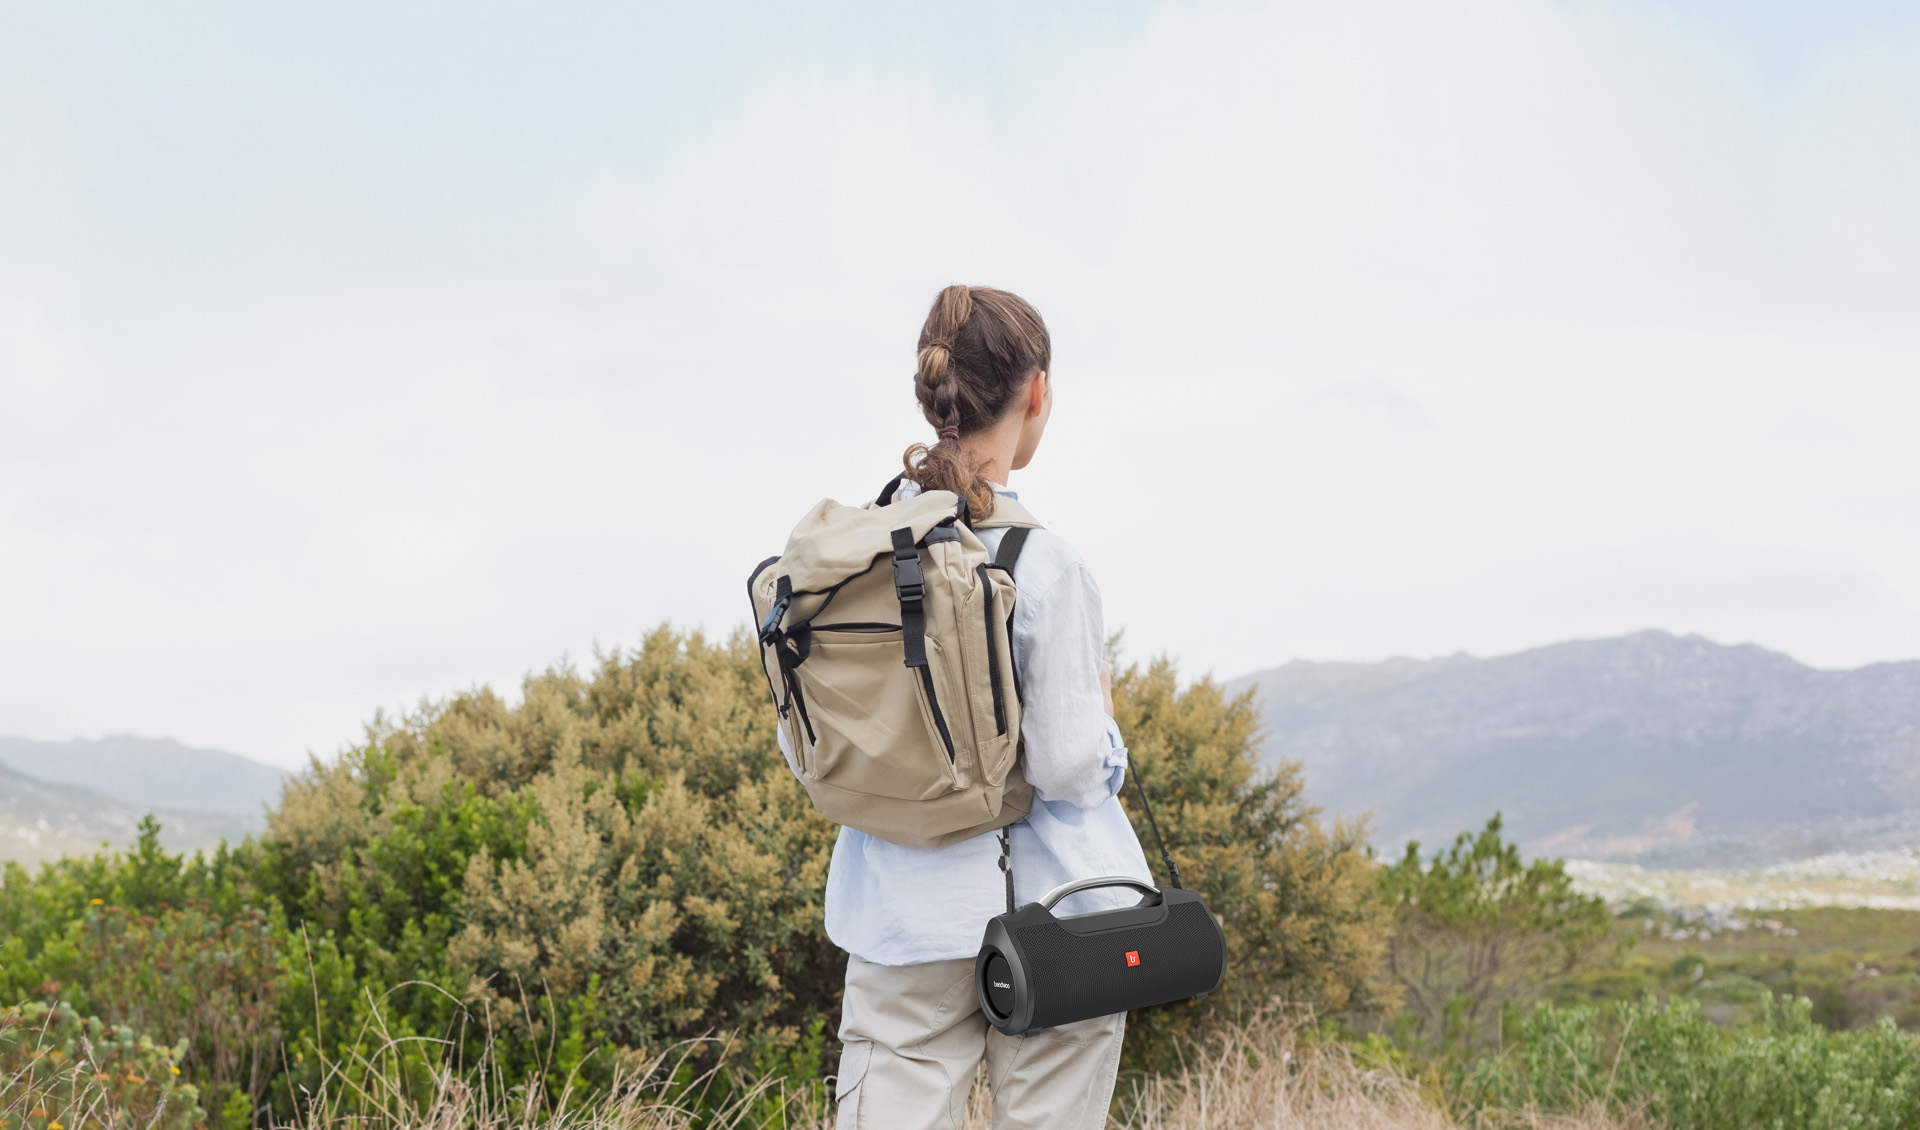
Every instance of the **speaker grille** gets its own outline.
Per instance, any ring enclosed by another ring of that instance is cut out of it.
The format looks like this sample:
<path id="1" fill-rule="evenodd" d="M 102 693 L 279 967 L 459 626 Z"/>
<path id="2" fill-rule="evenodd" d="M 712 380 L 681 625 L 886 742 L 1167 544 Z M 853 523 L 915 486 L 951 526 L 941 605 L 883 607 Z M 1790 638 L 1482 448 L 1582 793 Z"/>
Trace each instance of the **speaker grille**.
<path id="1" fill-rule="evenodd" d="M 1160 924 L 1079 937 L 1053 922 L 1017 929 L 1015 941 L 1022 956 L 1034 1002 L 1033 1027 L 1047 1027 L 1106 1014 L 1165 1003 L 1212 990 L 1219 979 L 1225 956 L 1219 931 L 1202 903 L 1185 902 L 1171 906 L 1167 919 Z M 1129 953 L 1137 956 L 1137 963 L 1129 963 Z"/>

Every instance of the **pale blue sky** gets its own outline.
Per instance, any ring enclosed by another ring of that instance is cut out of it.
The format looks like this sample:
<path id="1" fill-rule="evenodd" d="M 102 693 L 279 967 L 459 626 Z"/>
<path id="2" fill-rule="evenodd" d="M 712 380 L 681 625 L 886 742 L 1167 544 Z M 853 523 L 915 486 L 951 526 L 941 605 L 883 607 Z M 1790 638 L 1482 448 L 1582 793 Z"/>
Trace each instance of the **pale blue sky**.
<path id="1" fill-rule="evenodd" d="M 907 391 L 913 334 L 933 290 L 953 279 L 1009 286 L 1036 300 L 1055 330 L 1059 411 L 1040 461 L 1013 483 L 1087 555 L 1134 653 L 1172 652 L 1190 673 L 1237 674 L 1286 660 L 1501 650 L 1654 626 L 1764 644 L 1829 667 L 1920 655 L 1920 24 L 1920 4 L 1595 3 L 1135 4 L 608 6 L 23 4 L 0 0 L 0 730 L 34 737 L 162 733 L 285 763 L 350 742 L 371 713 L 635 639 L 661 619 L 725 633 L 744 618 L 743 577 L 814 499 L 869 494 L 924 432 Z"/>

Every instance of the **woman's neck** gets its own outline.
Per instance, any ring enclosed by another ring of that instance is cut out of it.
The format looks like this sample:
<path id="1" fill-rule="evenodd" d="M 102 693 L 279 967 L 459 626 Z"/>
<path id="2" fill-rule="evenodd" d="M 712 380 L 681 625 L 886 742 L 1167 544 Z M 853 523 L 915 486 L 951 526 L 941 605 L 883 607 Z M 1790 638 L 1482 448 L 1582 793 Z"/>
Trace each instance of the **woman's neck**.
<path id="1" fill-rule="evenodd" d="M 959 444 L 962 455 L 977 468 L 978 473 L 992 482 L 1004 486 L 1008 485 L 1013 463 L 1019 448 L 1023 419 L 1019 413 L 1010 413 L 993 427 L 961 438 Z"/>

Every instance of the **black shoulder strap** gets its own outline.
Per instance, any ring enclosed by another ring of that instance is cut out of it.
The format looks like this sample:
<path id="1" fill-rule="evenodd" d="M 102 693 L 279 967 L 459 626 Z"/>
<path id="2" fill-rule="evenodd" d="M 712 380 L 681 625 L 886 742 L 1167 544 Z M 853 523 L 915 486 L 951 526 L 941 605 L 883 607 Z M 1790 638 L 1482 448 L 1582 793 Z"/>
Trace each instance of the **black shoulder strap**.
<path id="1" fill-rule="evenodd" d="M 1145 814 L 1155 838 L 1162 859 L 1168 870 L 1171 881 L 1175 888 L 1182 888 L 1179 871 L 1161 836 L 1139 774 L 1134 767 L 1129 753 L 1127 760 L 1127 768 L 1132 777 Z"/>
<path id="2" fill-rule="evenodd" d="M 1129 753 L 1126 768 L 1132 778 L 1164 864 L 1167 868 L 1172 885 L 1176 888 L 1183 888 L 1177 865 L 1167 848 L 1159 830 L 1138 772 L 1134 767 Z M 1010 838 L 1011 824 L 1000 828 L 999 837 L 1000 854 L 998 864 L 1005 876 L 1005 894 L 1008 914 L 1016 910 L 1014 883 L 1011 868 Z"/>
<path id="3" fill-rule="evenodd" d="M 1000 851 L 999 866 L 1005 876 L 1005 892 L 1007 912 L 1012 913 L 1016 911 L 1014 882 L 1011 870 L 1010 847 L 1010 834 L 1011 824 L 1001 826 L 999 834 Z"/>
<path id="4" fill-rule="evenodd" d="M 1007 529 L 999 546 L 993 562 L 994 567 L 1011 574 L 1031 531 L 1029 527 L 1020 526 Z"/>
<path id="5" fill-rule="evenodd" d="M 876 500 L 876 505 L 883 506 L 891 504 L 898 489 L 905 478 L 904 472 L 893 477 L 885 486 Z"/>

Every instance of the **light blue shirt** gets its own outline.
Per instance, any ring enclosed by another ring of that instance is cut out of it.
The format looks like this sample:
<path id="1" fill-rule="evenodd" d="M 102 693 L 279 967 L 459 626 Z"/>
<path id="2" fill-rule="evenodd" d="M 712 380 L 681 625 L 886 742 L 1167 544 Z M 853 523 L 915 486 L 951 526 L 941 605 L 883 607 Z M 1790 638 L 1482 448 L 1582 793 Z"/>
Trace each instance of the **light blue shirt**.
<path id="1" fill-rule="evenodd" d="M 1063 883 L 1104 875 L 1123 875 L 1151 882 L 1143 850 L 1116 795 L 1125 782 L 1125 749 L 1114 721 L 1106 715 L 1099 680 L 1106 644 L 1099 589 L 1078 554 L 1050 530 L 1034 530 L 1013 570 L 1017 591 L 1012 629 L 1013 652 L 1021 678 L 1023 769 L 1035 792 L 1029 816 L 1011 826 L 1013 872 L 1018 903 L 1032 902 Z M 997 832 L 940 848 L 902 847 L 843 825 L 834 848 L 825 895 L 825 926 L 833 943 L 870 962 L 897 965 L 974 957 L 989 919 L 1006 911 Z M 1077 893 L 1054 909 L 1070 915 L 1130 905 L 1140 896 L 1122 887 Z M 1004 529 L 979 531 L 989 551 L 996 551 Z M 912 497 L 918 487 L 903 481 L 897 497 Z M 996 492 L 1017 499 L 1015 492 L 995 485 Z"/>

